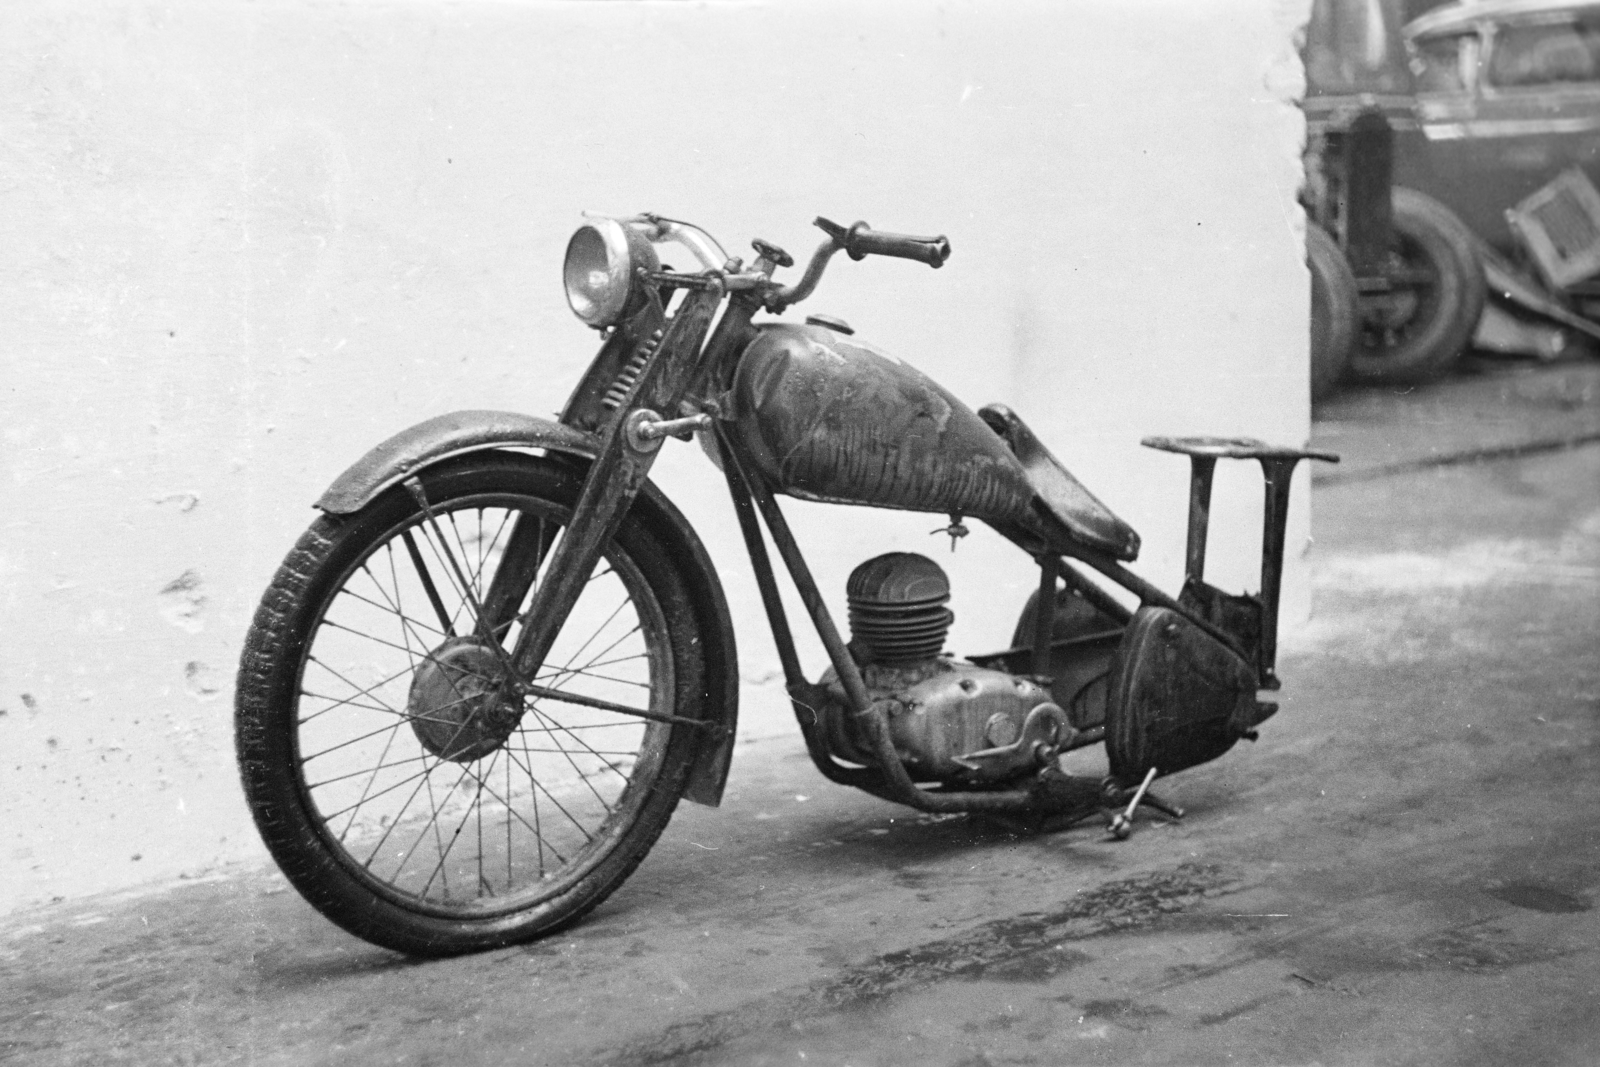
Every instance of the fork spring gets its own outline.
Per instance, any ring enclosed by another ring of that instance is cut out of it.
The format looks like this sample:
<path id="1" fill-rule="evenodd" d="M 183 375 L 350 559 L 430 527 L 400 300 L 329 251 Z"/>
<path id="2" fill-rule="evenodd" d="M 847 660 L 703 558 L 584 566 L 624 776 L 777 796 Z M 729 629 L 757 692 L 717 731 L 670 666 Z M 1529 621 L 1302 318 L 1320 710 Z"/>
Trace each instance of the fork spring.
<path id="1" fill-rule="evenodd" d="M 643 341 L 607 391 L 601 402 L 608 411 L 614 411 L 625 402 L 649 360 L 656 350 L 662 337 L 662 331 L 657 330 L 648 338 Z"/>

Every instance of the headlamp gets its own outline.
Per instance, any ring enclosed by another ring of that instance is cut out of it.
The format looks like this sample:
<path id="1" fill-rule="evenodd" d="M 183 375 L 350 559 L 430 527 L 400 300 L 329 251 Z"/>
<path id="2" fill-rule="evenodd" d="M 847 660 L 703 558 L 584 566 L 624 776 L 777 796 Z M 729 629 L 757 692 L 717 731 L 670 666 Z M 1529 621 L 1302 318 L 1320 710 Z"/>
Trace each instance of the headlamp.
<path id="1" fill-rule="evenodd" d="M 615 219 L 595 218 L 574 232 L 567 248 L 563 271 L 567 299 L 576 316 L 587 325 L 600 329 L 612 326 L 637 309 L 645 294 L 634 273 L 640 268 L 653 271 L 659 269 L 659 259 L 649 241 L 637 230 Z"/>

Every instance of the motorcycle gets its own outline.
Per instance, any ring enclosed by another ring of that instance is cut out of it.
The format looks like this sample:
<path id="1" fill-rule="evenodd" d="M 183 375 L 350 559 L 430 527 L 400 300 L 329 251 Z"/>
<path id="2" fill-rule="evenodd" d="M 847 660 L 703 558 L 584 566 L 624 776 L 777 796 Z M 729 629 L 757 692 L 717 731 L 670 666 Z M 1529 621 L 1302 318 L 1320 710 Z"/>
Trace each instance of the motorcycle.
<path id="1" fill-rule="evenodd" d="M 815 220 L 826 236 L 794 285 L 773 280 L 793 257 L 761 239 L 748 266 L 693 224 L 651 215 L 588 218 L 568 243 L 563 275 L 571 309 L 603 342 L 556 421 L 501 411 L 462 411 L 428 420 L 383 442 L 339 476 L 315 504 L 321 511 L 270 582 L 244 644 L 236 696 L 236 746 L 245 794 L 262 838 L 292 885 L 330 920 L 365 940 L 409 954 L 446 955 L 527 941 L 574 922 L 616 890 L 654 845 L 681 798 L 717 806 L 729 771 L 739 699 L 735 632 L 716 570 L 695 531 L 648 477 L 665 438 L 698 439 L 725 478 L 809 757 L 825 778 L 925 812 L 982 814 L 1022 831 L 1049 831 L 1106 812 L 1118 837 L 1139 804 L 1182 815 L 1148 789 L 1151 781 L 1218 758 L 1272 715 L 1278 602 L 1291 474 L 1299 460 L 1338 457 L 1243 439 L 1149 438 L 1143 444 L 1190 457 L 1186 578 L 1176 599 L 1129 571 L 1140 537 L 1068 472 L 1014 411 L 996 404 L 974 412 L 924 374 L 862 342 L 838 319 L 753 320 L 805 301 L 835 255 L 898 257 L 941 267 L 949 242 Z M 959 659 L 945 652 L 951 586 L 941 566 L 921 554 L 893 551 L 860 564 L 846 583 L 848 640 L 839 630 L 779 506 L 778 496 L 948 515 L 952 542 L 978 519 L 1029 555 L 1040 577 L 1006 649 Z M 1220 458 L 1259 460 L 1266 484 L 1260 593 L 1231 595 L 1203 581 L 1212 474 Z M 802 671 L 767 545 L 771 539 L 831 662 L 816 681 Z M 1111 773 L 1103 778 L 1064 773 L 1064 753 L 1103 743 Z M 689 272 L 663 265 L 659 250 L 675 246 L 698 262 Z M 1102 579 L 1134 594 L 1136 610 L 1108 592 Z"/>

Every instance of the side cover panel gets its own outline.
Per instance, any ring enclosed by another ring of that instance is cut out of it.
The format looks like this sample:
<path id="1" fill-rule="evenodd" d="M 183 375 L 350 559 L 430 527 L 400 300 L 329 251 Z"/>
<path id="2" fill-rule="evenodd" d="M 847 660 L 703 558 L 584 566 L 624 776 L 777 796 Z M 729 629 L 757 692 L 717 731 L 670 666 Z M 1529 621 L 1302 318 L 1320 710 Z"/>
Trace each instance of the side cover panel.
<path id="1" fill-rule="evenodd" d="M 461 411 L 429 419 L 382 442 L 339 476 L 315 505 L 329 514 L 340 515 L 357 512 L 379 494 L 425 468 L 460 455 L 501 447 L 541 448 L 589 460 L 595 455 L 598 443 L 594 436 L 546 419 L 499 411 Z M 719 723 L 720 732 L 702 743 L 684 793 L 685 799 L 713 806 L 720 802 L 735 739 L 739 691 L 736 643 L 726 600 L 715 568 L 699 537 L 682 514 L 652 483 L 647 483 L 632 506 L 651 510 L 652 526 L 672 532 L 675 542 L 673 554 L 694 592 L 701 633 L 705 636 L 706 688 L 703 718 Z"/>
<path id="2" fill-rule="evenodd" d="M 1024 469 L 1002 442 L 972 411 L 921 372 L 866 345 L 822 327 L 772 323 L 745 349 L 735 380 L 735 434 L 760 473 L 779 490 L 804 499 L 943 513 L 957 512 L 984 520 L 1019 522 L 1027 517 L 1034 494 Z"/>
<path id="3" fill-rule="evenodd" d="M 1265 717 L 1256 705 L 1256 675 L 1241 658 L 1181 615 L 1164 607 L 1141 607 L 1125 633 L 1112 668 L 1107 714 L 1106 747 L 1112 774 L 1123 785 L 1137 784 L 1152 766 L 1164 776 L 1221 756 Z"/>

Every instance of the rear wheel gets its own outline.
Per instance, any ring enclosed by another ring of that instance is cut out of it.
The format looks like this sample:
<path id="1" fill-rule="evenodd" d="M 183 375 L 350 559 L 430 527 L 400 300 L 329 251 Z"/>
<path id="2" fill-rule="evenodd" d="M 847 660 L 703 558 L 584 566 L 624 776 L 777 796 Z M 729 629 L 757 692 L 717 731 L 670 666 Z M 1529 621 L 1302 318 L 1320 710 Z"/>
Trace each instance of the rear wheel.
<path id="1" fill-rule="evenodd" d="M 267 591 L 246 642 L 236 699 L 237 745 L 246 796 L 264 840 L 293 885 L 333 922 L 376 944 L 412 954 L 444 955 L 530 939 L 580 917 L 621 884 L 657 839 L 679 801 L 696 747 L 695 726 L 669 718 L 695 717 L 704 671 L 690 589 L 659 531 L 635 508 L 608 546 L 533 683 L 540 695 L 519 694 L 507 668 L 529 593 L 568 521 L 582 483 L 581 473 L 555 460 L 488 452 L 422 473 L 430 517 L 404 489 L 393 489 L 356 515 L 319 517 L 292 551 Z"/>
<path id="2" fill-rule="evenodd" d="M 1421 193 L 1398 187 L 1392 191 L 1394 243 L 1390 259 L 1391 288 L 1388 292 L 1367 294 L 1361 299 L 1361 330 L 1350 364 L 1352 378 L 1370 382 L 1412 382 L 1440 375 L 1469 343 L 1486 300 L 1486 282 L 1471 233 L 1449 209 Z"/>

